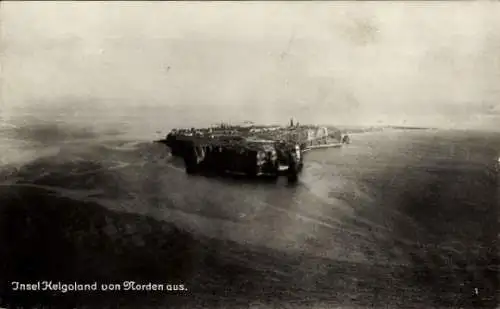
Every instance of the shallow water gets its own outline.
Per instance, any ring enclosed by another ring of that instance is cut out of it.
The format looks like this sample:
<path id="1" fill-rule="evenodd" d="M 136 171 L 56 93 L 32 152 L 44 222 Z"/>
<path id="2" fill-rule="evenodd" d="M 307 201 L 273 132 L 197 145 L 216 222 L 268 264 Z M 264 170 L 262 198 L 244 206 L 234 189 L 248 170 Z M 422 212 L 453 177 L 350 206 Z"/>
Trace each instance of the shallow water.
<path id="1" fill-rule="evenodd" d="M 500 135 L 480 133 L 426 130 L 373 132 L 352 135 L 353 143 L 341 149 L 316 150 L 307 154 L 305 168 L 298 185 L 289 186 L 284 179 L 275 184 L 185 175 L 181 162 L 171 157 L 164 146 L 133 138 L 118 132 L 97 132 L 51 125 L 41 125 L 34 128 L 4 128 L 1 144 L 11 152 L 3 152 L 3 180 L 0 188 L 2 271 L 5 275 L 1 288 L 4 302 L 24 303 L 29 302 L 81 307 L 86 304 L 97 306 L 119 302 L 123 306 L 201 307 L 223 306 L 240 308 L 274 306 L 365 308 L 495 308 L 498 288 L 498 170 L 495 165 L 500 151 Z M 8 280 L 47 280 L 118 282 L 123 280 L 183 282 L 190 290 L 172 295 L 156 292 L 145 295 L 138 292 L 90 293 L 56 295 L 12 293 Z"/>

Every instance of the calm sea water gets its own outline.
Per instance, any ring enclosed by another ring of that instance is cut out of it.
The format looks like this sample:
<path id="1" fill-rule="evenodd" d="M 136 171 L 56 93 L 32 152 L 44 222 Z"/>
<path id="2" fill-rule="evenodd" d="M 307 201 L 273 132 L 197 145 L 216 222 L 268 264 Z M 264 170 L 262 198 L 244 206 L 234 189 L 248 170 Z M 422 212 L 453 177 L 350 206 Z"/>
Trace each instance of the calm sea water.
<path id="1" fill-rule="evenodd" d="M 3 166 L 0 191 L 0 233 L 3 280 L 1 284 L 2 302 L 22 304 L 50 304 L 54 306 L 95 307 L 117 304 L 121 307 L 250 308 L 496 308 L 499 287 L 498 224 L 499 189 L 497 159 L 500 153 L 500 134 L 428 130 L 375 132 L 352 135 L 353 143 L 341 149 L 318 150 L 307 154 L 305 169 L 298 184 L 290 187 L 284 179 L 275 184 L 185 175 L 181 161 L 171 158 L 166 148 L 116 130 L 98 133 L 62 125 L 46 124 L 32 127 L 3 127 Z M 190 290 L 182 292 L 89 292 L 58 294 L 11 291 L 11 280 L 31 282 L 38 280 L 93 282 L 121 282 L 125 280 L 183 284 Z"/>

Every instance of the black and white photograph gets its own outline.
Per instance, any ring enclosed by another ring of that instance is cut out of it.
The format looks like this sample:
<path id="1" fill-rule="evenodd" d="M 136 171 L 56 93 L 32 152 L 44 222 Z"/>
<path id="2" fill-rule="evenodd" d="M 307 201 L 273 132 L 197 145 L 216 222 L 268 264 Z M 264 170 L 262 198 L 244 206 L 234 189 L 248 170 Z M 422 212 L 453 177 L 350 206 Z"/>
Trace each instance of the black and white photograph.
<path id="1" fill-rule="evenodd" d="M 490 1 L 0 1 L 0 308 L 103 308 L 242 309 L 500 308 L 500 2 Z"/>

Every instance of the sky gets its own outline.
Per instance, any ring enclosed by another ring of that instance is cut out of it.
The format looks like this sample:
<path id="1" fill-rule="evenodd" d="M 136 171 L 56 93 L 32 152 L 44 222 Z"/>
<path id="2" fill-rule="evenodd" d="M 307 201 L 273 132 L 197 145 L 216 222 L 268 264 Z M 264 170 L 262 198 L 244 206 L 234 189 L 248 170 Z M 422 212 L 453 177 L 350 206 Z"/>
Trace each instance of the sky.
<path id="1" fill-rule="evenodd" d="M 385 124 L 500 129 L 500 3 L 489 2 L 326 2 L 118 2 L 2 2 L 0 4 L 1 90 L 0 113 L 9 116 L 43 110 L 91 121 L 101 118 L 140 123 L 151 122 L 192 123 L 227 121 L 284 122 L 292 115 L 302 122 L 353 124 Z"/>

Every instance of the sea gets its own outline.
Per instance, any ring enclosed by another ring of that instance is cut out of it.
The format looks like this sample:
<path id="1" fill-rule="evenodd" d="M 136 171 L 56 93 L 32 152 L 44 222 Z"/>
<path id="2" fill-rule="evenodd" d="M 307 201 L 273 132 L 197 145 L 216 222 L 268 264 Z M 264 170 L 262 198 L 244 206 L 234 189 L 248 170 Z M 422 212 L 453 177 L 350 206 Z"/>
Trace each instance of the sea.
<path id="1" fill-rule="evenodd" d="M 297 184 L 288 184 L 285 178 L 275 182 L 189 175 L 185 174 L 182 162 L 172 156 L 164 145 L 153 143 L 156 135 L 138 137 L 120 129 L 99 131 L 62 122 L 43 123 L 26 122 L 22 124 L 4 124 L 0 129 L 0 307 L 17 308 L 476 308 L 499 308 L 499 176 L 500 134 L 480 131 L 421 129 L 389 129 L 351 134 L 352 143 L 342 148 L 313 150 L 305 155 L 305 166 Z M 78 290 L 85 284 L 97 284 L 96 289 Z M 16 290 L 15 284 L 24 284 L 24 291 Z"/>

